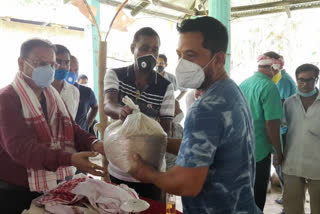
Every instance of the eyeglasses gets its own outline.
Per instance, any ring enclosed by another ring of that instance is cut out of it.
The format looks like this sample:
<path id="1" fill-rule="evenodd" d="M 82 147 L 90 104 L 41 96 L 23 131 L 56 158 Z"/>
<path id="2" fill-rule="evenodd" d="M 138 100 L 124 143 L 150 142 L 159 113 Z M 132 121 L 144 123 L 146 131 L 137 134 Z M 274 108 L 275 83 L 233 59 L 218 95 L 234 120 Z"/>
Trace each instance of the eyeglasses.
<path id="1" fill-rule="evenodd" d="M 46 62 L 38 60 L 34 60 L 26 58 L 28 59 L 25 60 L 35 68 L 36 67 L 49 65 L 54 69 L 60 65 L 55 62 Z"/>
<path id="2" fill-rule="evenodd" d="M 298 81 L 297 82 L 301 84 L 303 83 L 308 84 L 314 83 L 317 79 L 315 78 L 303 79 L 305 78 L 300 78 L 296 80 Z"/>

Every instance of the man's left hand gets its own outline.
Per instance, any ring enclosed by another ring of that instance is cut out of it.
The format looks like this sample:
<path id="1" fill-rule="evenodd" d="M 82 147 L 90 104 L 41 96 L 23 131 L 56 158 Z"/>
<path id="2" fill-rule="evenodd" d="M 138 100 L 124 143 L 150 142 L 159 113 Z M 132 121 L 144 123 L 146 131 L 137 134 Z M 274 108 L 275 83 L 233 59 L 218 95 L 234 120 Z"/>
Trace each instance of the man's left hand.
<path id="1" fill-rule="evenodd" d="M 129 172 L 133 177 L 145 183 L 153 183 L 152 180 L 152 175 L 156 172 L 155 169 L 145 163 L 138 154 L 134 154 L 132 157 L 133 161 L 133 166 Z"/>
<path id="2" fill-rule="evenodd" d="M 95 151 L 103 155 L 105 155 L 103 143 L 103 141 L 99 140 L 101 141 L 99 141 L 95 143 L 94 144 L 92 148 L 94 152 Z"/>

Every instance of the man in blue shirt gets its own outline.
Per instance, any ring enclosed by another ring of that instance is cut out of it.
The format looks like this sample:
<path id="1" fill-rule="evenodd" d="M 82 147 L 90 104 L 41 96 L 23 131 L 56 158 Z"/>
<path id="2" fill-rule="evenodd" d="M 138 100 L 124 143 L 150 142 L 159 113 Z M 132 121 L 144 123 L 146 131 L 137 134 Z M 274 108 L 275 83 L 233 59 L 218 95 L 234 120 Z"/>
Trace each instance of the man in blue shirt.
<path id="1" fill-rule="evenodd" d="M 278 88 L 280 95 L 280 96 L 282 103 L 288 98 L 294 94 L 296 93 L 296 84 L 294 80 L 292 78 L 286 71 L 287 70 L 283 69 L 284 61 L 282 56 L 281 55 L 282 63 L 280 68 L 281 70 L 281 78 L 280 80 L 276 85 Z"/>
<path id="2" fill-rule="evenodd" d="M 177 80 L 179 85 L 184 88 L 200 89 L 206 92 L 193 104 L 186 117 L 184 134 L 175 166 L 165 173 L 159 172 L 144 163 L 136 153 L 133 158 L 138 167 L 131 171 L 132 175 L 140 180 L 154 184 L 166 192 L 182 196 L 183 214 L 228 214 L 245 213 L 249 214 L 262 213 L 255 203 L 253 190 L 255 175 L 255 164 L 254 149 L 255 141 L 252 118 L 249 107 L 244 96 L 238 87 L 228 76 L 224 68 L 228 41 L 227 29 L 217 20 L 211 17 L 200 17 L 202 18 L 184 20 L 177 28 L 180 34 L 177 52 L 180 59 L 176 71 Z M 168 139 L 168 147 L 173 145 L 173 140 Z"/>
<path id="3" fill-rule="evenodd" d="M 96 98 L 91 88 L 81 85 L 76 82 L 75 81 L 74 86 L 78 88 L 80 93 L 80 96 L 78 109 L 75 120 L 78 125 L 83 129 L 89 131 L 89 128 L 93 123 L 98 112 L 98 106 Z M 77 58 L 71 55 L 70 60 L 70 72 L 75 72 L 77 76 L 79 67 Z"/>

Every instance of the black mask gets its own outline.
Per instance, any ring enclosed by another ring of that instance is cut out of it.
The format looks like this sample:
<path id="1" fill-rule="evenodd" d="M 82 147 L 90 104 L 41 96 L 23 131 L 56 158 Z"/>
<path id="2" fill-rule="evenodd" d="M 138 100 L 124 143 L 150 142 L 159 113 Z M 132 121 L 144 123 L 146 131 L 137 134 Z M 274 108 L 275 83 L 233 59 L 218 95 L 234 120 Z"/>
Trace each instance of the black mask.
<path id="1" fill-rule="evenodd" d="M 161 73 L 162 72 L 163 72 L 165 67 L 160 65 L 158 65 L 157 68 L 157 72 Z"/>
<path id="2" fill-rule="evenodd" d="M 156 64 L 156 60 L 154 56 L 152 55 L 146 55 L 144 56 L 138 57 L 137 60 L 137 64 L 140 72 L 148 72 L 152 71 Z"/>

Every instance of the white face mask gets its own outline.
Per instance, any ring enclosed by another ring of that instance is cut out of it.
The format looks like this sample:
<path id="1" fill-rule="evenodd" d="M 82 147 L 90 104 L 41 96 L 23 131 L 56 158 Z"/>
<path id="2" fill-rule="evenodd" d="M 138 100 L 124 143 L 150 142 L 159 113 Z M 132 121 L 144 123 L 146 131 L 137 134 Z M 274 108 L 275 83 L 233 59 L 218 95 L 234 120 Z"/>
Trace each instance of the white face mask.
<path id="1" fill-rule="evenodd" d="M 208 66 L 210 62 L 214 60 L 215 57 L 214 57 L 202 68 L 197 64 L 182 58 L 179 61 L 175 72 L 177 81 L 177 84 L 181 87 L 186 88 L 197 89 L 201 86 L 205 79 L 205 74 L 204 69 Z"/>

